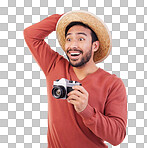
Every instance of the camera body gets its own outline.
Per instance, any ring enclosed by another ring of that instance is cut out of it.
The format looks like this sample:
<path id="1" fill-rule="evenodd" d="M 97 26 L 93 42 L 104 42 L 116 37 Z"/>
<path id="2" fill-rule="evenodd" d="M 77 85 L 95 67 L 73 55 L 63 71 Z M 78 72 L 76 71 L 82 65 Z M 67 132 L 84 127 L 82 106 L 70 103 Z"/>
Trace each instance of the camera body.
<path id="1" fill-rule="evenodd" d="M 62 78 L 59 80 L 57 80 L 53 82 L 53 84 L 52 95 L 57 99 L 65 99 L 69 96 L 66 95 L 73 90 L 72 87 L 76 85 L 80 85 L 82 84 L 76 81 L 73 81 L 65 79 L 66 78 Z"/>

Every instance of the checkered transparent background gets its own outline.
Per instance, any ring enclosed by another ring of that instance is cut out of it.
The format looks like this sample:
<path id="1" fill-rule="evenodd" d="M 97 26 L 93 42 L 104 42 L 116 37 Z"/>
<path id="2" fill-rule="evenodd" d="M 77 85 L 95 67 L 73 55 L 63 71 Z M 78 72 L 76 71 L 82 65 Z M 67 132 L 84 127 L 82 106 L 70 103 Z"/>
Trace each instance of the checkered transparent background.
<path id="1" fill-rule="evenodd" d="M 99 16 L 106 23 L 112 34 L 113 43 L 113 47 L 109 57 L 103 62 L 97 65 L 105 70 L 116 75 L 122 79 L 126 87 L 128 98 L 128 115 L 127 134 L 125 140 L 119 145 L 115 147 L 120 148 L 147 148 L 147 1 L 145 0 L 67 0 L 0 0 L 0 148 L 47 148 L 47 93 L 45 76 L 33 58 L 23 38 L 23 29 L 42 20 L 48 16 L 56 13 L 60 14 L 72 10 L 87 10 Z M 65 56 L 57 41 L 55 31 L 49 37 L 45 39 L 50 46 L 61 54 Z M 108 143 L 109 148 L 115 148 Z"/>

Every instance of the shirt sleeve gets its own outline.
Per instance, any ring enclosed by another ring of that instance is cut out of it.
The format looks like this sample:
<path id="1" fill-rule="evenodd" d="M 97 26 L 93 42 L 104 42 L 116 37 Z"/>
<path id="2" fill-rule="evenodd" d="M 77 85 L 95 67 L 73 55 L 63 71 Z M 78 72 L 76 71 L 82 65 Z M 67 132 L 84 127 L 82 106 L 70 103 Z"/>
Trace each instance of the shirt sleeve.
<path id="1" fill-rule="evenodd" d="M 31 26 L 24 29 L 24 38 L 34 58 L 40 67 L 43 71 L 46 77 L 51 68 L 61 57 L 58 53 L 51 49 L 51 47 L 44 41 L 45 37 L 47 37 L 51 32 L 55 31 L 56 26 L 58 19 L 63 15 L 55 14 L 53 15 L 52 15 L 43 20 L 38 23 L 34 24 Z"/>
<path id="2" fill-rule="evenodd" d="M 103 114 L 100 112 L 95 108 L 94 108 L 88 104 L 85 110 L 79 113 L 82 118 L 85 125 L 97 136 L 105 141 L 106 141 L 115 146 L 121 143 L 124 139 L 126 135 L 127 114 L 127 98 L 125 86 L 120 78 L 117 78 L 114 83 L 108 91 L 109 91 L 105 105 L 105 113 Z"/>

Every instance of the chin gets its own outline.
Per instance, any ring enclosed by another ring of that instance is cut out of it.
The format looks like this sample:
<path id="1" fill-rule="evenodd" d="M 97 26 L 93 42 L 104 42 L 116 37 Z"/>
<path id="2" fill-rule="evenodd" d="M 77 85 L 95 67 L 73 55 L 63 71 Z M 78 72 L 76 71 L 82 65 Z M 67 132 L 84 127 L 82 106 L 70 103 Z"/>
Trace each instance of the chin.
<path id="1" fill-rule="evenodd" d="M 87 63 L 79 62 L 75 63 L 73 62 L 69 62 L 72 67 L 82 67 Z"/>

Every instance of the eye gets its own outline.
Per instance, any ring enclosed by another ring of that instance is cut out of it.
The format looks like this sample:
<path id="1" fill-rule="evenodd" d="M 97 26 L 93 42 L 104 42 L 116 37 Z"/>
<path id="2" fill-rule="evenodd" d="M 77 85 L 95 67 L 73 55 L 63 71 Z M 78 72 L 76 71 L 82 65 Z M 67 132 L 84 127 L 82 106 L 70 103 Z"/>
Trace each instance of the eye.
<path id="1" fill-rule="evenodd" d="M 67 38 L 66 41 L 71 41 L 71 39 L 69 38 Z"/>
<path id="2" fill-rule="evenodd" d="M 79 41 L 83 41 L 85 39 L 83 38 L 79 38 Z"/>

